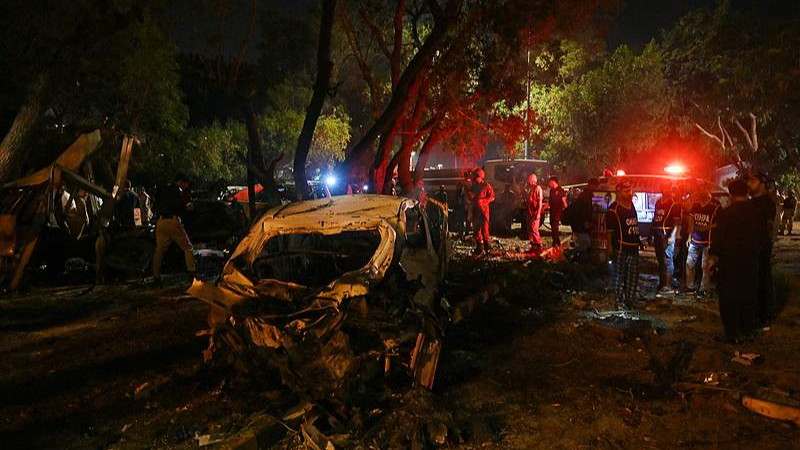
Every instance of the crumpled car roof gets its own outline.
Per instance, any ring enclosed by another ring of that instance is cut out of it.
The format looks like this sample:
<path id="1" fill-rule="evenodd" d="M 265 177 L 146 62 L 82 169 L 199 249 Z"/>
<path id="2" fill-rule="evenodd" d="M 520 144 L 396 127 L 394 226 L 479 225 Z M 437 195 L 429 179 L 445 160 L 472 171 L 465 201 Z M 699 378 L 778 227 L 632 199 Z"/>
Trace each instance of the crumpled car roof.
<path id="1" fill-rule="evenodd" d="M 381 242 L 372 258 L 365 267 L 344 275 L 330 285 L 328 290 L 319 294 L 317 298 L 327 298 L 338 304 L 343 298 L 367 294 L 369 290 L 369 280 L 378 281 L 384 276 L 394 257 L 396 237 L 402 225 L 401 215 L 405 210 L 414 206 L 417 201 L 407 198 L 392 196 L 366 195 L 350 195 L 298 202 L 276 207 L 267 212 L 255 223 L 246 237 L 237 247 L 224 269 L 219 286 L 214 287 L 201 283 L 196 283 L 187 291 L 195 297 L 213 304 L 230 306 L 246 297 L 256 298 L 265 291 L 257 288 L 256 283 L 263 287 L 270 286 L 269 290 L 273 295 L 288 299 L 289 293 L 303 287 L 298 285 L 277 280 L 250 280 L 231 263 L 240 257 L 252 264 L 268 240 L 277 235 L 314 231 L 323 234 L 337 234 L 347 230 L 375 230 L 381 235 Z"/>
<path id="2" fill-rule="evenodd" d="M 266 213 L 259 221 L 288 218 L 302 214 L 306 218 L 315 219 L 328 222 L 345 221 L 349 222 L 361 216 L 365 218 L 385 220 L 396 223 L 399 219 L 399 212 L 403 204 L 407 203 L 411 205 L 414 201 L 410 199 L 401 197 L 384 195 L 347 195 L 301 202 L 297 202 L 274 208 Z"/>

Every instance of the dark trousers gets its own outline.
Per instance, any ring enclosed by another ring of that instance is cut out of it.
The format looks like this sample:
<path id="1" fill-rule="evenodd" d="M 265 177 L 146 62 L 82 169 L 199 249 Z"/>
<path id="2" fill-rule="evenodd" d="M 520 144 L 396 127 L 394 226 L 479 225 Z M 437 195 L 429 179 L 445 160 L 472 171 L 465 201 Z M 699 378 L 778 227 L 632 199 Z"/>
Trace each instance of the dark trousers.
<path id="1" fill-rule="evenodd" d="M 774 289 L 772 277 L 772 253 L 773 245 L 771 241 L 768 246 L 759 253 L 758 258 L 758 316 L 762 323 L 766 323 L 771 319 L 774 312 Z"/>
<path id="2" fill-rule="evenodd" d="M 729 256 L 721 255 L 718 262 L 717 285 L 720 315 L 726 336 L 735 338 L 750 333 L 756 328 L 758 311 L 759 264 L 755 257 Z"/>
<path id="3" fill-rule="evenodd" d="M 654 238 L 654 242 L 655 252 L 659 268 L 659 288 L 665 287 L 672 288 L 672 278 L 675 266 L 674 261 L 674 253 L 675 247 L 674 242 L 670 242 L 670 236 L 663 231 L 656 231 Z"/>
<path id="4" fill-rule="evenodd" d="M 631 306 L 638 298 L 639 257 L 638 247 L 633 249 L 620 249 L 616 250 L 612 258 L 613 278 L 615 296 L 619 305 Z"/>
<path id="5" fill-rule="evenodd" d="M 549 218 L 551 227 L 551 233 L 554 247 L 559 247 L 561 244 L 560 234 L 561 212 L 556 210 L 555 212 L 551 210 Z"/>

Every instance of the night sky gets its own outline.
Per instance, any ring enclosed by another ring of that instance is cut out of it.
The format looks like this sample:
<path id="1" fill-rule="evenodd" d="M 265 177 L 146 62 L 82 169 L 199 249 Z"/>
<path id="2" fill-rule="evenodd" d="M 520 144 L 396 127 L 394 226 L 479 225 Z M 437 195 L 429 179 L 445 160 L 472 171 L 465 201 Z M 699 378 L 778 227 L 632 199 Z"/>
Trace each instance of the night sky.
<path id="1" fill-rule="evenodd" d="M 715 5 L 718 0 L 627 0 L 620 15 L 611 28 L 608 38 L 608 46 L 610 50 L 622 44 L 626 44 L 637 50 L 641 49 L 647 42 L 661 34 L 661 30 L 669 28 L 680 17 L 693 9 Z M 176 25 L 173 37 L 181 50 L 192 52 L 203 52 L 205 45 L 199 31 L 203 19 L 196 14 L 196 4 L 194 0 L 187 0 L 175 4 L 168 15 L 176 19 Z M 226 50 L 232 54 L 236 52 L 249 15 L 249 2 L 243 1 L 235 23 L 230 25 L 226 31 Z M 288 13 L 301 14 L 317 5 L 320 0 L 281 0 L 277 1 L 264 2 L 264 7 L 279 9 Z"/>
<path id="2" fill-rule="evenodd" d="M 630 46 L 638 51 L 651 39 L 660 37 L 661 30 L 670 28 L 675 21 L 690 11 L 702 7 L 713 7 L 718 0 L 627 0 L 620 17 L 610 31 L 608 45 L 610 50 L 622 44 Z"/>

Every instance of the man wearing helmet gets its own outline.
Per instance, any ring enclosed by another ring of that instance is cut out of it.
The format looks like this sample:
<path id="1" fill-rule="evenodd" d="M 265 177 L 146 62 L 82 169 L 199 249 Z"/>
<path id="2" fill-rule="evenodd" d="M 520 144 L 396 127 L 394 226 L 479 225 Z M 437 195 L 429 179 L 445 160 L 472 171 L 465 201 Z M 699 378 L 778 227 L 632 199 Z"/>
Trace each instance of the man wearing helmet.
<path id="1" fill-rule="evenodd" d="M 527 207 L 527 212 L 529 239 L 531 246 L 530 252 L 537 253 L 541 252 L 542 242 L 539 230 L 543 208 L 543 189 L 538 183 L 538 179 L 537 175 L 533 173 L 529 175 L 527 182 L 527 190 L 528 194 L 526 203 Z"/>
<path id="2" fill-rule="evenodd" d="M 477 169 L 474 174 L 474 181 L 470 189 L 469 196 L 473 206 L 473 217 L 476 243 L 477 245 L 474 254 L 478 255 L 485 252 L 488 253 L 490 249 L 491 240 L 489 232 L 490 220 L 490 203 L 494 201 L 495 197 L 494 191 L 491 185 L 485 181 L 485 173 L 483 169 Z"/>

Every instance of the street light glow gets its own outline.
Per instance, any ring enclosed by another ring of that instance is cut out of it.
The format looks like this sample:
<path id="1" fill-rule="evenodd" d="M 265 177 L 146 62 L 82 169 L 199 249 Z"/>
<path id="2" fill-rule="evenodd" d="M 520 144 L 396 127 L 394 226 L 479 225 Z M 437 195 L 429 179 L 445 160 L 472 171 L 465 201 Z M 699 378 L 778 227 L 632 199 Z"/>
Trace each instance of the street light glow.
<path id="1" fill-rule="evenodd" d="M 332 175 L 328 175 L 325 179 L 325 183 L 328 187 L 332 187 L 336 185 L 337 181 L 336 177 Z"/>
<path id="2" fill-rule="evenodd" d="M 616 171 L 616 175 L 619 176 L 625 176 L 626 174 L 625 170 L 619 169 Z"/>

